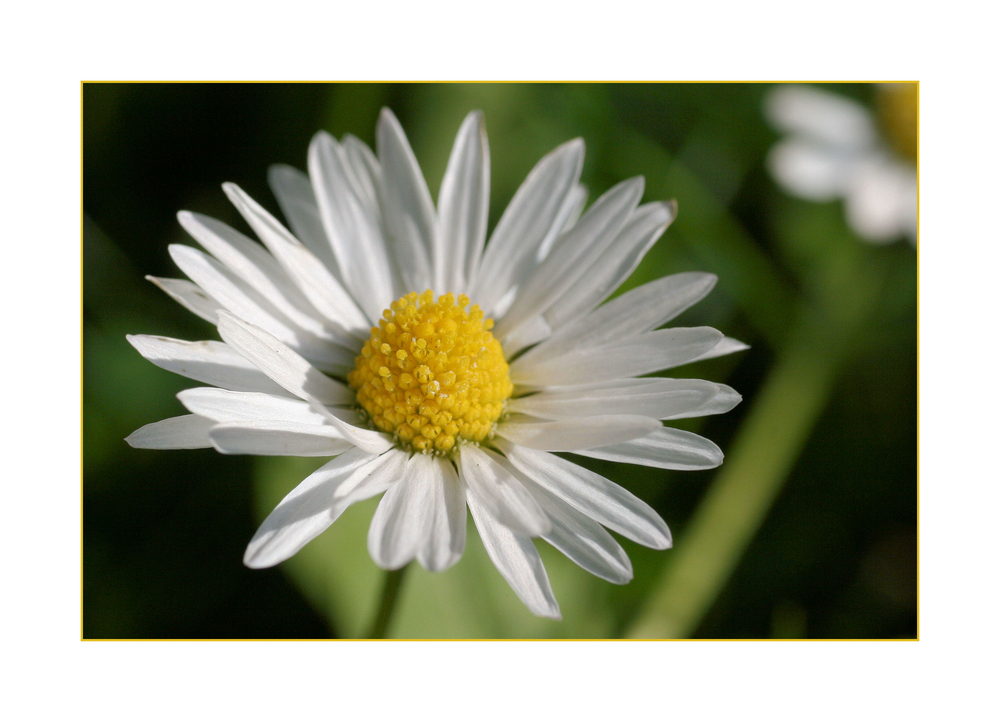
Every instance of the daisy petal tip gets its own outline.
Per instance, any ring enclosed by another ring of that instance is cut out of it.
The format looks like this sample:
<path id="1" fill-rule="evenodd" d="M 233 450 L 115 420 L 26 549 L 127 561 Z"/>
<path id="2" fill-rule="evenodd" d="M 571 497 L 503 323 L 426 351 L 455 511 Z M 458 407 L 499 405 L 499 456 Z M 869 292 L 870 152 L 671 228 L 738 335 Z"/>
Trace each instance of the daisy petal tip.
<path id="1" fill-rule="evenodd" d="M 272 567 L 280 562 L 277 560 L 272 560 L 262 553 L 264 548 L 258 547 L 248 546 L 243 558 L 243 563 L 247 568 L 254 569 L 264 569 Z"/>
<path id="2" fill-rule="evenodd" d="M 542 617 L 558 621 L 562 620 L 561 612 L 557 604 L 552 607 L 539 610 L 532 610 L 536 615 Z"/>
<path id="3" fill-rule="evenodd" d="M 656 550 L 665 550 L 673 548 L 673 541 L 669 530 L 664 527 L 665 534 L 659 535 L 654 539 L 650 540 L 650 543 L 646 544 L 649 548 Z"/>
<path id="4" fill-rule="evenodd" d="M 262 528 L 254 536 L 248 544 L 243 557 L 243 564 L 249 569 L 265 569 L 274 567 L 291 557 L 297 549 L 282 546 L 276 537 L 273 531 L 266 531 Z"/>
<path id="5" fill-rule="evenodd" d="M 393 126 L 398 128 L 401 127 L 397 118 L 390 108 L 386 107 L 383 107 L 380 112 L 377 124 L 377 132 L 386 126 Z"/>
<path id="6" fill-rule="evenodd" d="M 622 183 L 623 189 L 627 189 L 628 192 L 637 194 L 640 198 L 644 192 L 645 188 L 645 179 L 643 175 L 638 175 L 628 179 Z"/>
<path id="7" fill-rule="evenodd" d="M 719 446 L 707 439 L 704 439 L 702 449 L 705 461 L 705 469 L 715 468 L 721 465 L 724 461 L 725 455 Z"/>
<path id="8" fill-rule="evenodd" d="M 151 437 L 148 427 L 153 425 L 149 424 L 134 431 L 123 440 L 133 449 L 156 450 L 163 448 L 170 448 L 157 443 L 155 439 Z"/>
<path id="9" fill-rule="evenodd" d="M 535 520 L 525 524 L 525 528 L 529 533 L 532 538 L 537 537 L 541 537 L 550 533 L 553 528 L 552 522 L 546 516 L 546 518 Z"/>
<path id="10" fill-rule="evenodd" d="M 462 553 L 457 553 L 441 559 L 433 558 L 426 558 L 418 554 L 417 560 L 427 572 L 437 573 L 445 571 L 453 566 L 460 560 Z"/>
<path id="11" fill-rule="evenodd" d="M 386 558 L 374 550 L 369 545 L 369 554 L 376 566 L 385 571 L 397 571 L 403 568 L 413 560 L 413 557 L 401 559 Z"/>
<path id="12" fill-rule="evenodd" d="M 630 568 L 620 570 L 619 576 L 607 579 L 610 583 L 623 586 L 629 584 L 635 576 L 631 568 Z"/>
<path id="13" fill-rule="evenodd" d="M 318 130 L 313 136 L 311 140 L 311 145 L 323 142 L 328 142 L 334 140 L 333 136 L 326 130 Z"/>
<path id="14" fill-rule="evenodd" d="M 222 188 L 224 192 L 233 204 L 237 206 L 238 208 L 246 204 L 248 197 L 244 191 L 235 183 L 227 181 L 222 184 Z"/>
<path id="15" fill-rule="evenodd" d="M 336 140 L 328 133 L 321 131 L 314 135 L 309 145 L 307 152 L 307 161 L 310 177 L 319 177 L 323 157 L 327 154 L 331 154 L 335 153 Z"/>
<path id="16" fill-rule="evenodd" d="M 658 514 L 651 521 L 650 527 L 647 532 L 641 540 L 633 539 L 643 546 L 656 550 L 664 550 L 672 548 L 673 544 L 672 534 L 668 526 Z"/>
<path id="17" fill-rule="evenodd" d="M 212 445 L 212 448 L 218 453 L 226 455 L 236 455 L 236 452 L 228 450 L 218 443 L 216 439 L 212 437 L 211 432 L 209 435 L 209 439 Z"/>
<path id="18" fill-rule="evenodd" d="M 296 170 L 290 165 L 282 163 L 277 163 L 269 166 L 267 172 L 267 178 L 269 186 L 273 189 L 275 185 L 280 186 L 288 180 L 294 177 Z"/>

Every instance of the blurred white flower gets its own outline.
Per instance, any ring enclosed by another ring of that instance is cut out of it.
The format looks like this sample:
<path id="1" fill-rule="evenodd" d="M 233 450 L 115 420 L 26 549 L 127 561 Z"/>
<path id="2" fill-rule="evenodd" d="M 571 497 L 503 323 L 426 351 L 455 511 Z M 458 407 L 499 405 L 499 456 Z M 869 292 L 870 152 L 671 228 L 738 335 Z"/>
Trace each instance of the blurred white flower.
<path id="1" fill-rule="evenodd" d="M 456 564 L 465 547 L 467 505 L 490 557 L 524 603 L 537 615 L 558 618 L 560 613 L 532 537 L 541 537 L 589 572 L 617 584 L 632 578 L 630 559 L 604 526 L 650 548 L 670 547 L 670 531 L 655 511 L 622 487 L 552 451 L 667 469 L 708 469 L 724 458 L 714 442 L 664 425 L 660 420 L 723 413 L 741 400 L 731 388 L 703 380 L 637 377 L 746 347 L 708 327 L 655 330 L 709 293 L 716 280 L 711 274 L 688 273 L 662 278 L 604 304 L 675 217 L 674 203 L 639 204 L 644 182 L 637 177 L 613 187 L 583 213 L 582 140 L 569 141 L 542 159 L 523 182 L 486 244 L 490 173 L 489 152 L 481 113 L 470 113 L 460 128 L 435 207 L 403 130 L 387 109 L 377 127 L 377 155 L 358 139 L 318 133 L 308 151 L 309 176 L 286 165 L 272 168 L 268 179 L 295 235 L 233 184 L 223 188 L 264 246 L 216 220 L 189 212 L 179 213 L 180 223 L 208 253 L 183 245 L 170 246 L 173 259 L 190 280 L 151 279 L 181 304 L 217 326 L 223 342 L 129 336 L 137 351 L 158 366 L 209 385 L 184 391 L 178 397 L 191 414 L 146 425 L 127 439 L 135 448 L 215 448 L 223 453 L 336 457 L 297 486 L 270 514 L 250 542 L 243 561 L 253 568 L 272 566 L 290 557 L 337 519 L 350 504 L 385 492 L 370 525 L 368 548 L 375 563 L 390 570 L 415 560 L 432 572 Z"/>
<path id="2" fill-rule="evenodd" d="M 898 83 L 878 86 L 881 125 L 874 115 L 859 103 L 839 95 L 807 86 L 785 85 L 774 88 L 765 96 L 764 113 L 776 130 L 788 134 L 771 149 L 767 161 L 772 176 L 792 195 L 820 203 L 843 198 L 848 224 L 859 236 L 872 243 L 889 243 L 905 235 L 915 244 L 917 237 L 917 120 L 918 92 L 916 83 Z"/>

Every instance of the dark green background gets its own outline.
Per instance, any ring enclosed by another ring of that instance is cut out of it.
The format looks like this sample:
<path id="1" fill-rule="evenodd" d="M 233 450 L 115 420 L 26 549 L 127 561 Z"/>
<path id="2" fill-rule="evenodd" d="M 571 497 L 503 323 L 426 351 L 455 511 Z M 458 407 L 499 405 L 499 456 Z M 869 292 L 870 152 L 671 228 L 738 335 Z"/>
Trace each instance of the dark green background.
<path id="1" fill-rule="evenodd" d="M 259 522 L 253 497 L 256 460 L 211 452 L 133 450 L 122 440 L 138 426 L 183 412 L 173 394 L 193 383 L 155 368 L 127 345 L 125 333 L 158 334 L 190 339 L 215 338 L 214 330 L 142 280 L 144 275 L 179 277 L 167 253 L 168 242 L 187 242 L 175 219 L 180 208 L 212 215 L 248 232 L 218 186 L 232 180 L 277 215 L 278 208 L 266 185 L 267 166 L 281 161 L 304 169 L 307 145 L 314 131 L 351 132 L 372 145 L 379 108 L 390 106 L 405 127 L 435 198 L 452 139 L 468 110 L 484 109 L 492 159 L 491 227 L 535 161 L 560 142 L 581 135 L 588 143 L 584 174 L 591 200 L 625 176 L 646 175 L 646 201 L 677 197 L 680 215 L 627 285 L 683 270 L 712 271 L 721 277 L 714 294 L 677 320 L 680 325 L 709 324 L 752 345 L 751 351 L 682 369 L 679 373 L 728 383 L 744 395 L 744 402 L 728 415 L 676 424 L 706 435 L 727 451 L 800 313 L 814 314 L 816 326 L 836 325 L 839 305 L 850 303 L 850 282 L 830 283 L 845 257 L 877 285 L 877 303 L 845 347 L 830 350 L 844 356 L 829 401 L 738 568 L 697 629 L 697 637 L 913 637 L 916 633 L 916 251 L 904 241 L 883 247 L 867 246 L 844 226 L 841 203 L 812 204 L 788 197 L 770 180 L 763 162 L 776 136 L 760 115 L 765 85 L 419 84 L 84 84 L 83 89 L 84 474 L 83 635 L 88 638 L 323 637 L 337 634 L 336 621 L 312 607 L 280 568 L 254 572 L 241 565 L 243 549 Z M 715 472 L 670 472 L 594 463 L 595 467 L 653 505 L 670 525 L 677 544 Z M 674 551 L 654 552 L 623 541 L 636 569 L 634 582 L 602 592 L 621 633 Z M 849 85 L 828 88 L 872 105 L 871 86 Z"/>

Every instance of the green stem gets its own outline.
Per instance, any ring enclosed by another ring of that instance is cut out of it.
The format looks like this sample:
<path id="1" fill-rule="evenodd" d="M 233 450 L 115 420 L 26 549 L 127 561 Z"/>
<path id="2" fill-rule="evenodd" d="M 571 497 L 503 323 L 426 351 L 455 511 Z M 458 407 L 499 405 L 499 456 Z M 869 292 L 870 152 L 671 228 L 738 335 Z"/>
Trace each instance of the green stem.
<path id="1" fill-rule="evenodd" d="M 736 439 L 729 456 L 691 522 L 653 594 L 626 633 L 631 638 L 683 639 L 691 635 L 731 574 L 764 519 L 827 402 L 839 363 L 838 345 L 811 332 L 809 323 L 803 323 L 783 350 Z"/>
<path id="2" fill-rule="evenodd" d="M 408 565 L 396 570 L 386 571 L 380 606 L 366 639 L 384 639 L 398 600 L 399 593 Z"/>

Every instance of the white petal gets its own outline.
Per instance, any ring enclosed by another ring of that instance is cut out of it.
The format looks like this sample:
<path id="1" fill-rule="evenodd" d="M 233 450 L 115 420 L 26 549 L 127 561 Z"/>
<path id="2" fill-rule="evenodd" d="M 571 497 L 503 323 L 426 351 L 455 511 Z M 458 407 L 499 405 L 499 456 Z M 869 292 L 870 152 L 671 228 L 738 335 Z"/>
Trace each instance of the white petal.
<path id="1" fill-rule="evenodd" d="M 909 231 L 915 222 L 917 187 L 916 173 L 913 169 L 884 157 L 877 157 L 860 164 L 846 195 L 845 209 L 849 225 L 859 235 L 872 243 L 888 243 L 896 240 Z"/>
<path id="2" fill-rule="evenodd" d="M 173 244 L 167 248 L 176 265 L 206 293 L 223 308 L 255 324 L 268 329 L 272 334 L 288 339 L 294 338 L 294 332 L 290 324 L 277 317 L 266 300 L 217 261 L 198 250 L 185 245 Z M 214 317 L 218 318 L 217 310 Z"/>
<path id="3" fill-rule="evenodd" d="M 584 456 L 618 462 L 635 464 L 659 468 L 679 470 L 700 470 L 718 467 L 723 462 L 723 454 L 719 447 L 709 440 L 689 432 L 664 427 L 642 438 L 576 452 Z"/>
<path id="4" fill-rule="evenodd" d="M 646 416 L 656 419 L 665 419 L 703 407 L 720 393 L 720 387 L 714 383 L 692 379 L 625 379 L 598 385 L 543 392 L 510 400 L 507 407 L 511 411 L 552 419 L 573 419 L 592 416 L 623 414 Z"/>
<path id="5" fill-rule="evenodd" d="M 552 328 L 558 328 L 591 310 L 603 301 L 629 277 L 647 252 L 675 218 L 677 211 L 677 202 L 647 204 L 636 209 L 629 221 L 604 253 L 595 261 L 576 285 L 572 287 L 547 310 L 544 315 L 547 322 Z"/>
<path id="6" fill-rule="evenodd" d="M 717 394 L 702 404 L 682 412 L 678 412 L 662 418 L 667 419 L 674 419 L 695 417 L 720 414 L 728 412 L 742 401 L 742 396 L 729 386 L 722 384 L 715 384 L 718 390 Z"/>
<path id="7" fill-rule="evenodd" d="M 529 480 L 526 486 L 542 507 L 552 522 L 552 530 L 541 537 L 586 571 L 614 584 L 625 584 L 633 578 L 632 567 L 627 555 L 621 547 L 599 524 L 563 502 Z"/>
<path id="8" fill-rule="evenodd" d="M 535 267 L 538 247 L 554 227 L 557 234 L 561 230 L 571 209 L 576 198 L 571 196 L 582 171 L 584 148 L 583 140 L 575 139 L 560 146 L 541 159 L 531 171 L 514 196 L 498 223 L 485 250 L 479 272 L 471 285 L 469 295 L 481 308 L 487 316 L 495 315 L 497 305 L 513 287 L 521 282 L 529 270 Z"/>
<path id="9" fill-rule="evenodd" d="M 417 558 L 421 565 L 429 571 L 443 571 L 457 562 L 464 551 L 466 536 L 466 489 L 451 462 L 445 459 L 433 458 L 431 469 L 433 473 L 427 481 L 432 490 L 434 502 L 433 517 L 431 528 L 425 544 L 417 551 Z"/>
<path id="10" fill-rule="evenodd" d="M 550 338 L 527 352 L 518 360 L 522 365 L 554 358 L 579 349 L 604 346 L 641 334 L 663 325 L 706 296 L 715 285 L 717 277 L 712 274 L 696 273 L 682 273 L 665 277 L 636 288 L 601 306 L 589 314 L 557 328 Z"/>
<path id="11" fill-rule="evenodd" d="M 530 536 L 539 536 L 551 529 L 551 524 L 538 504 L 518 479 L 518 472 L 502 457 L 485 449 L 470 444 L 462 447 L 459 457 L 459 472 L 468 489 L 468 498 L 474 497 L 487 508 L 493 517 L 516 532 Z"/>
<path id="12" fill-rule="evenodd" d="M 708 327 L 662 329 L 619 341 L 605 346 L 589 347 L 539 362 L 534 358 L 519 357 L 510 367 L 510 378 L 515 384 L 525 386 L 569 385 L 590 383 L 640 375 L 671 368 L 697 359 L 716 346 L 723 338 L 722 333 Z"/>
<path id="13" fill-rule="evenodd" d="M 515 443 L 531 448 L 548 451 L 569 451 L 592 448 L 644 436 L 662 426 L 658 420 L 641 416 L 619 415 L 589 417 L 556 421 L 536 422 L 505 421 L 497 426 L 496 434 Z"/>
<path id="14" fill-rule="evenodd" d="M 402 478 L 388 489 L 379 504 L 370 524 L 367 540 L 369 552 L 374 562 L 383 569 L 398 569 L 410 562 L 427 543 L 436 512 L 434 461 L 428 455 L 418 454 L 412 457 L 407 464 Z"/>
<path id="15" fill-rule="evenodd" d="M 297 423 L 279 420 L 218 424 L 208 433 L 214 447 L 222 453 L 273 456 L 333 456 L 354 448 L 352 443 L 343 439 L 339 431 L 330 426 Z"/>
<path id="16" fill-rule="evenodd" d="M 449 289 L 457 295 L 467 291 L 469 279 L 473 278 L 478 267 L 485 241 L 489 206 L 490 174 L 489 149 L 481 112 L 475 111 L 467 116 L 458 133 L 440 189 L 438 202 L 439 226 L 442 248 L 446 249 L 442 256 L 442 266 L 439 287 Z"/>
<path id="17" fill-rule="evenodd" d="M 140 335 L 126 335 L 127 340 L 145 358 L 161 368 L 198 381 L 234 391 L 252 391 L 282 395 L 288 393 L 237 352 L 225 344 L 217 341 L 190 342 L 158 336 Z"/>
<path id="18" fill-rule="evenodd" d="M 322 262 L 294 237 L 270 214 L 233 183 L 225 183 L 223 188 L 229 198 L 294 282 L 317 310 L 328 319 L 336 323 L 347 332 L 361 339 L 367 338 L 370 327 L 369 322 L 350 296 Z"/>
<path id="19" fill-rule="evenodd" d="M 422 565 L 430 571 L 442 571 L 457 562 L 464 550 L 466 523 L 465 489 L 450 462 L 419 453 L 410 459 L 402 479 L 388 490 L 373 518 L 369 531 L 368 540 L 370 555 L 381 568 L 394 569 L 403 566 L 416 556 Z"/>
<path id="20" fill-rule="evenodd" d="M 827 202 L 842 196 L 850 184 L 856 162 L 853 157 L 804 139 L 793 137 L 778 141 L 767 154 L 766 162 L 769 171 L 776 181 L 790 194 L 816 202 Z"/>
<path id="21" fill-rule="evenodd" d="M 351 404 L 355 397 L 344 385 L 324 375 L 291 349 L 267 332 L 228 313 L 220 312 L 219 331 L 223 340 L 278 384 L 295 395 L 308 401 L 314 398 L 325 404 Z"/>
<path id="22" fill-rule="evenodd" d="M 517 329 L 506 336 L 502 344 L 502 348 L 506 358 L 511 358 L 521 350 L 546 339 L 552 334 L 552 329 L 543 316 L 539 315 L 518 327 Z"/>
<path id="23" fill-rule="evenodd" d="M 171 245 L 168 250 L 175 263 L 207 293 L 224 308 L 240 318 L 260 327 L 295 349 L 325 370 L 337 371 L 348 370 L 353 367 L 353 353 L 345 347 L 317 337 L 309 332 L 298 328 L 257 292 L 217 261 L 196 249 L 181 245 Z"/>
<path id="24" fill-rule="evenodd" d="M 562 619 L 541 559 L 530 538 L 514 532 L 491 516 L 480 500 L 470 493 L 468 499 L 468 505 L 485 548 L 495 566 L 517 595 L 534 615 L 555 619 Z"/>
<path id="25" fill-rule="evenodd" d="M 374 461 L 373 457 L 357 449 L 352 449 L 326 464 L 305 479 L 290 492 L 265 519 L 249 543 L 243 559 L 245 565 L 251 568 L 264 568 L 273 566 L 291 557 L 330 525 L 336 518 L 331 512 L 334 491 L 357 470 Z"/>
<path id="26" fill-rule="evenodd" d="M 594 472 L 553 454 L 529 449 L 500 439 L 497 444 L 512 464 L 533 481 L 599 523 L 642 545 L 656 549 L 670 548 L 672 542 L 670 532 L 665 523 L 652 508 L 619 485 Z"/>
<path id="27" fill-rule="evenodd" d="M 321 132 L 314 137 L 309 150 L 309 165 L 324 227 L 342 271 L 345 284 L 362 306 L 371 324 L 377 323 L 383 309 L 395 299 L 394 277 L 390 258 L 376 217 L 358 194 L 353 174 L 343 150 L 329 134 Z"/>
<path id="28" fill-rule="evenodd" d="M 166 419 L 143 426 L 124 440 L 133 448 L 156 449 L 188 449 L 211 448 L 212 444 L 208 434 L 214 423 L 210 420 L 196 415 L 186 415 Z"/>
<path id="29" fill-rule="evenodd" d="M 378 190 L 381 184 L 381 170 L 380 165 L 375 155 L 367 144 L 351 134 L 346 134 L 343 138 L 341 146 L 356 182 L 355 189 L 370 214 L 374 218 L 380 218 L 381 212 L 378 203 Z"/>
<path id="30" fill-rule="evenodd" d="M 375 458 L 373 462 L 354 473 L 334 490 L 332 514 L 336 517 L 352 504 L 373 497 L 389 488 L 403 478 L 410 455 L 398 449 L 393 449 Z"/>
<path id="31" fill-rule="evenodd" d="M 577 184 L 567 196 L 547 234 L 538 247 L 535 265 L 545 259 L 551 251 L 557 239 L 578 221 L 586 205 L 589 193 L 585 185 Z M 522 277 L 526 277 L 525 273 Z"/>
<path id="32" fill-rule="evenodd" d="M 319 336 L 343 344 L 349 344 L 350 340 L 345 330 L 328 320 L 324 321 L 316 310 L 273 257 L 259 244 L 221 222 L 203 215 L 183 211 L 178 214 L 178 220 L 188 233 L 234 274 L 246 283 L 264 298 L 285 317 L 299 327 Z"/>
<path id="33" fill-rule="evenodd" d="M 709 351 L 693 361 L 699 361 L 714 358 L 749 349 L 750 346 L 736 339 L 728 337 L 724 337 L 718 344 Z"/>
<path id="34" fill-rule="evenodd" d="M 312 409 L 306 401 L 262 393 L 235 392 L 217 388 L 195 388 L 182 391 L 177 395 L 182 404 L 191 412 L 210 419 L 218 423 L 249 422 L 276 420 L 288 421 L 300 424 L 324 425 L 325 417 Z"/>
<path id="35" fill-rule="evenodd" d="M 401 126 L 391 111 L 383 107 L 376 129 L 377 150 L 382 172 L 382 189 L 381 198 L 386 228 L 395 241 L 395 252 L 405 284 L 418 292 L 431 288 L 437 293 L 446 292 L 435 286 L 437 268 L 443 258 L 440 247 L 433 204 L 423 176 Z"/>
<path id="36" fill-rule="evenodd" d="M 214 325 L 217 324 L 217 312 L 223 307 L 197 285 L 182 279 L 174 279 L 146 276 L 145 278 L 153 283 L 179 303 L 193 313 Z"/>
<path id="37" fill-rule="evenodd" d="M 513 304 L 498 321 L 494 335 L 501 340 L 523 323 L 544 312 L 570 288 L 578 282 L 581 277 L 612 242 L 637 205 L 642 195 L 644 182 L 640 176 L 620 183 L 605 193 L 557 242 L 552 251 L 521 286 Z"/>
<path id="38" fill-rule="evenodd" d="M 811 87 L 796 85 L 782 85 L 771 90 L 765 98 L 764 109 L 769 120 L 780 131 L 802 134 L 818 142 L 846 149 L 864 148 L 874 142 L 876 133 L 872 117 L 862 105 L 846 97 Z"/>
<path id="39" fill-rule="evenodd" d="M 344 413 L 334 414 L 332 410 L 316 399 L 309 399 L 311 408 L 323 416 L 328 424 L 337 429 L 342 436 L 356 446 L 372 454 L 383 454 L 394 446 L 392 439 L 388 434 L 360 427 L 343 418 Z"/>
<path id="40" fill-rule="evenodd" d="M 269 167 L 268 182 L 295 236 L 305 244 L 316 257 L 320 259 L 338 280 L 343 281 L 343 277 L 324 228 L 316 198 L 308 175 L 291 166 L 280 164 Z"/>

